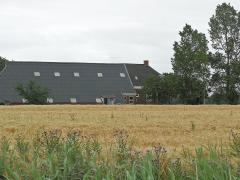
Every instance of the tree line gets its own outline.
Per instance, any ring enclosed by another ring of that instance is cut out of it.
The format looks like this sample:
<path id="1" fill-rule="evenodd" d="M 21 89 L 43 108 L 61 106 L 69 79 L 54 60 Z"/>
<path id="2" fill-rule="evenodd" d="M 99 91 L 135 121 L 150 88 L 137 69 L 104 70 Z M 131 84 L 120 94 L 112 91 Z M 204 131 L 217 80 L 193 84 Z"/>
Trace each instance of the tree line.
<path id="1" fill-rule="evenodd" d="M 193 28 L 188 23 L 184 26 L 183 30 L 179 32 L 180 38 L 181 38 L 179 42 L 174 42 L 173 47 L 174 53 L 171 60 L 173 73 L 164 73 L 157 76 L 150 77 L 144 84 L 144 90 L 149 96 L 150 94 L 153 103 L 174 104 L 203 104 L 207 103 L 220 104 L 240 104 L 240 21 L 240 11 L 236 10 L 231 4 L 224 3 L 217 6 L 215 13 L 210 19 L 209 24 L 209 28 L 210 42 L 207 40 L 206 35 Z M 209 49 L 208 44 L 211 44 L 211 50 Z"/>

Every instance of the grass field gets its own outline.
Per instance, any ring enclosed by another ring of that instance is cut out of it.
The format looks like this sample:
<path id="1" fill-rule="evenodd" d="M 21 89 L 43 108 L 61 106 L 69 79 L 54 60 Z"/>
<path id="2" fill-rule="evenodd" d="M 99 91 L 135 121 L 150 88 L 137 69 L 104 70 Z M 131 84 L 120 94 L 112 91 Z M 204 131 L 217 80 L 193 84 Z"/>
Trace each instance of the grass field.
<path id="1" fill-rule="evenodd" d="M 93 136 L 106 143 L 111 143 L 116 132 L 120 130 L 126 130 L 133 141 L 135 147 L 145 150 L 155 145 L 160 144 L 167 148 L 168 152 L 181 152 L 183 146 L 192 149 L 198 146 L 212 144 L 228 143 L 230 138 L 231 130 L 239 130 L 240 126 L 240 106 L 134 106 L 104 106 L 70 105 L 55 105 L 51 106 L 0 106 L 0 136 L 14 137 L 15 135 L 20 133 L 27 137 L 31 138 L 37 131 L 46 128 L 56 128 L 65 131 L 72 128 L 80 130 L 84 134 Z"/>

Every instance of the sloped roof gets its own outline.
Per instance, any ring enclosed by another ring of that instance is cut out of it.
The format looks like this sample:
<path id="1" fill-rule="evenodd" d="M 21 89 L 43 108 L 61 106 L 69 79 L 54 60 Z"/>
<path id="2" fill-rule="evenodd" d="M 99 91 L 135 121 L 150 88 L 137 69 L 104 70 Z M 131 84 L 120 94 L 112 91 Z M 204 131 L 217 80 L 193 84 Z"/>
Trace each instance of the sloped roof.
<path id="1" fill-rule="evenodd" d="M 21 102 L 22 97 L 19 97 L 15 89 L 16 85 L 19 83 L 26 83 L 31 80 L 35 80 L 41 85 L 48 88 L 50 92 L 50 97 L 54 98 L 54 102 L 69 102 L 69 98 L 77 98 L 78 103 L 91 103 L 96 102 L 96 98 L 100 98 L 101 96 L 112 95 L 117 96 L 117 101 L 121 102 L 122 93 L 135 93 L 125 67 L 124 64 L 116 64 L 94 63 L 68 63 L 46 62 L 8 62 L 6 68 L 0 75 L 0 101 L 6 100 L 12 102 Z M 54 76 L 54 72 L 60 72 L 62 76 L 58 77 Z M 35 77 L 33 72 L 40 72 L 40 77 Z M 80 77 L 74 77 L 73 74 L 75 72 L 79 72 Z M 120 77 L 120 73 L 126 73 L 126 78 Z M 103 77 L 99 78 L 96 73 L 103 73 Z"/>
<path id="2" fill-rule="evenodd" d="M 144 65 L 145 64 L 126 64 L 126 67 L 127 69 L 132 82 L 133 86 L 143 86 L 145 81 L 146 81 L 146 79 L 153 75 L 159 75 L 159 73 L 152 68 L 152 67 Z"/>

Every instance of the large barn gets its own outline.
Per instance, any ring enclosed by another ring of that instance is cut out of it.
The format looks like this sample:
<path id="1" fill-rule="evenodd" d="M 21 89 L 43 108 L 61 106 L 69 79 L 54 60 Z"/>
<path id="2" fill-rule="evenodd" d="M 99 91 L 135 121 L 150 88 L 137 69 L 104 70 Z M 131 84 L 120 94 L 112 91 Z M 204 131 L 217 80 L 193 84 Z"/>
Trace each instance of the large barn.
<path id="1" fill-rule="evenodd" d="M 142 104 L 146 103 L 146 99 L 144 93 L 141 92 L 145 80 L 152 75 L 158 75 L 158 72 L 149 66 L 149 62 L 145 60 L 143 64 L 127 64 L 93 63 L 73 63 L 51 62 L 24 62 L 8 61 L 5 67 L 0 73 L 0 102 L 4 103 L 17 104 L 26 103 L 27 101 L 20 96 L 16 90 L 16 86 L 19 84 L 25 84 L 32 80 L 37 82 L 40 85 L 47 88 L 49 92 L 49 96 L 46 101 L 48 103 L 60 104 L 65 103 L 92 104 L 100 103 L 105 104 Z"/>

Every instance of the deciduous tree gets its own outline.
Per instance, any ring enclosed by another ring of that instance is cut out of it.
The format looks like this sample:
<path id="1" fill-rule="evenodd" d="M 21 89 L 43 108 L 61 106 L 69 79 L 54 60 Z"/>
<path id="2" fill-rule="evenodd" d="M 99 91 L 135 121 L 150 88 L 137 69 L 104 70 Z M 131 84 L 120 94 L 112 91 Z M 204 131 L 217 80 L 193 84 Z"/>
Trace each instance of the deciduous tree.
<path id="1" fill-rule="evenodd" d="M 186 24 L 182 31 L 179 34 L 182 39 L 178 42 L 174 42 L 174 56 L 172 59 L 172 64 L 174 72 L 179 78 L 179 94 L 181 99 L 183 103 L 194 104 L 199 104 L 200 100 L 204 101 L 204 96 L 205 96 L 207 80 L 209 79 L 210 73 L 208 53 L 208 45 L 207 47 L 208 42 L 206 38 L 205 34 L 201 33 L 196 30 L 192 29 L 191 25 Z"/>
<path id="2" fill-rule="evenodd" d="M 41 86 L 34 81 L 29 81 L 26 85 L 22 84 L 18 84 L 16 88 L 20 96 L 21 96 L 28 101 L 29 104 L 45 104 L 49 93 L 47 89 Z"/>
<path id="3" fill-rule="evenodd" d="M 211 64 L 214 71 L 213 75 L 212 82 L 214 93 L 219 95 L 221 97 L 225 97 L 225 98 L 229 104 L 236 104 L 239 98 L 240 76 L 240 12 L 237 12 L 234 7 L 229 4 L 224 3 L 217 6 L 215 14 L 211 18 L 209 24 L 210 28 L 209 31 L 211 39 L 213 49 L 215 50 L 214 54 L 214 58 L 212 58 Z"/>

